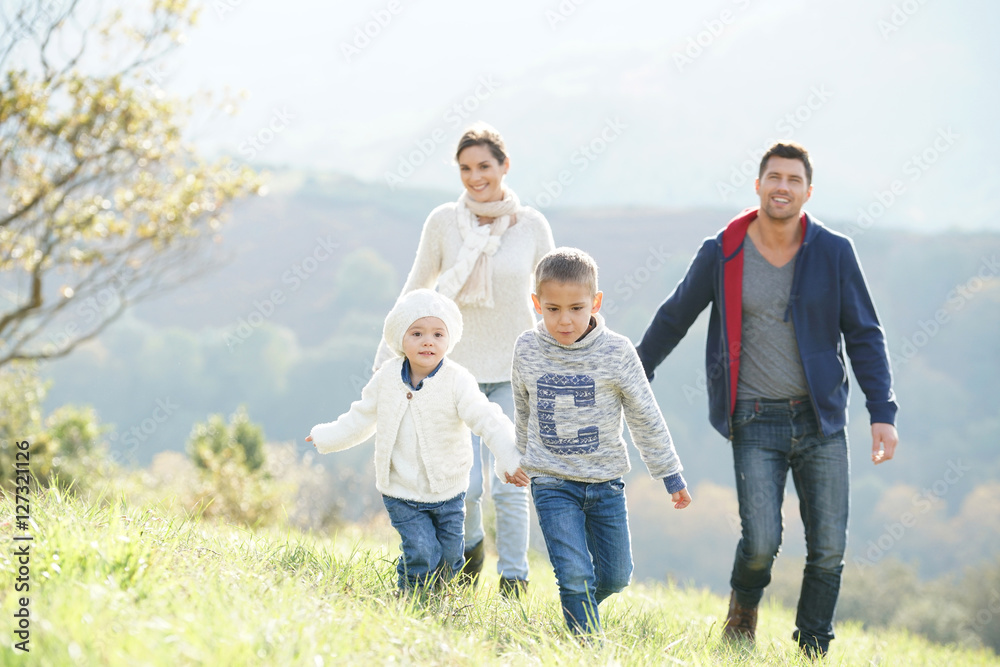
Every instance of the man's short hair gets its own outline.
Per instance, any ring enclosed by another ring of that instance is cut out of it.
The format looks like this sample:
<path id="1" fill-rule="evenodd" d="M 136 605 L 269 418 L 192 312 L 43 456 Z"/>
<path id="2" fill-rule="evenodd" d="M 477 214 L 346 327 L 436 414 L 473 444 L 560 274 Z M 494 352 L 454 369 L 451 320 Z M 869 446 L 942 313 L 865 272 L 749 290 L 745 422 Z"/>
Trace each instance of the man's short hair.
<path id="1" fill-rule="evenodd" d="M 777 157 L 800 160 L 804 164 L 806 175 L 806 184 L 811 186 L 812 174 L 813 170 L 808 151 L 801 145 L 795 142 L 775 142 L 762 157 L 759 168 L 758 178 L 762 178 L 768 162 L 771 157 Z"/>
<path id="2" fill-rule="evenodd" d="M 588 254 L 580 249 L 569 247 L 560 247 L 549 252 L 540 260 L 535 270 L 535 294 L 539 293 L 542 284 L 549 281 L 561 283 L 574 283 L 586 286 L 590 291 L 592 295 L 596 295 L 598 288 L 598 268 L 594 259 Z"/>

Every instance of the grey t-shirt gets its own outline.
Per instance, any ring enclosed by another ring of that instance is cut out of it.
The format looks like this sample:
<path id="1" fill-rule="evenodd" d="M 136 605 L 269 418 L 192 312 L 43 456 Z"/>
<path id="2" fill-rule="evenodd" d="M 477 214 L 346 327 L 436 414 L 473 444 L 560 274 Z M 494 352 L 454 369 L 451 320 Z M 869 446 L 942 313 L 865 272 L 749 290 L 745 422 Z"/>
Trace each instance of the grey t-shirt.
<path id="1" fill-rule="evenodd" d="M 795 265 L 795 258 L 781 267 L 775 267 L 763 257 L 747 234 L 744 243 L 744 256 L 742 298 L 742 342 L 737 396 L 739 400 L 757 398 L 780 399 L 808 396 L 808 391 L 792 321 L 784 318 L 790 295 Z"/>

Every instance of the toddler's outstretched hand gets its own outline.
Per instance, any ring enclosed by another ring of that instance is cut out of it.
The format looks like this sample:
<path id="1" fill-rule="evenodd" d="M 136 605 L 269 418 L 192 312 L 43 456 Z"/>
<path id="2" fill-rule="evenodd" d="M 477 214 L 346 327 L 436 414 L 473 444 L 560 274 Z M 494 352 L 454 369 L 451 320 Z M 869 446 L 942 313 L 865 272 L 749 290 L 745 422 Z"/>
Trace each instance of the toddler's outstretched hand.
<path id="1" fill-rule="evenodd" d="M 530 479 L 524 471 L 519 467 L 513 476 L 508 473 L 505 473 L 505 483 L 511 483 L 519 487 L 527 487 L 530 483 Z"/>
<path id="2" fill-rule="evenodd" d="M 671 498 L 674 503 L 674 509 L 684 509 L 693 501 L 686 487 L 684 489 L 672 494 Z"/>

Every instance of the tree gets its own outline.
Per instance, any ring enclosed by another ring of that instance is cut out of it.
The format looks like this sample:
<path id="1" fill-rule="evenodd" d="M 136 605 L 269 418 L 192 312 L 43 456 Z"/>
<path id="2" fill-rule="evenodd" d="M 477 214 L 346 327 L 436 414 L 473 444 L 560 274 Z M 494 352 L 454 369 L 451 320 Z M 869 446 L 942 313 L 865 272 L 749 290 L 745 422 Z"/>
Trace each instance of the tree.
<path id="1" fill-rule="evenodd" d="M 183 121 L 190 117 L 190 102 L 169 99 L 158 85 L 156 65 L 180 42 L 185 28 L 193 25 L 198 12 L 185 0 L 151 0 L 144 11 L 124 2 L 116 9 L 104 3 L 81 5 L 78 0 L 23 0 L 0 7 L 0 308 L 0 367 L 17 360 L 35 360 L 62 356 L 98 334 L 135 302 L 176 287 L 210 266 L 209 237 L 220 227 L 220 214 L 234 199 L 256 192 L 260 186 L 253 170 L 226 160 L 208 164 L 183 139 Z"/>
<path id="2" fill-rule="evenodd" d="M 192 460 L 198 468 L 207 471 L 212 471 L 224 462 L 234 462 L 247 472 L 256 473 L 264 465 L 264 436 L 262 428 L 249 420 L 245 407 L 241 406 L 230 417 L 228 426 L 220 413 L 212 415 L 207 422 L 195 424 L 193 428 L 187 444 L 188 452 Z"/>
<path id="3" fill-rule="evenodd" d="M 197 508 L 200 515 L 206 517 L 219 517 L 251 525 L 273 521 L 283 513 L 283 499 L 293 492 L 286 479 L 275 479 L 266 468 L 265 436 L 261 427 L 250 421 L 245 408 L 241 406 L 230 417 L 228 425 L 220 414 L 211 415 L 207 422 L 195 424 L 187 443 L 189 456 L 199 472 L 193 509 Z"/>

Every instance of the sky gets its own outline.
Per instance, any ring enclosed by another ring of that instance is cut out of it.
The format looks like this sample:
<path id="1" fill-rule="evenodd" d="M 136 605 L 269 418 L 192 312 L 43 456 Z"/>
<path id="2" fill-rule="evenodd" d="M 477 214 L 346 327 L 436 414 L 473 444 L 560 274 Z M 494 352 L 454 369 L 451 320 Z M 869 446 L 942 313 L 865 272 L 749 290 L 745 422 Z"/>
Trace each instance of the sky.
<path id="1" fill-rule="evenodd" d="M 931 232 L 951 229 L 1000 231 L 1000 171 L 994 158 L 1000 143 L 995 111 L 1000 101 L 1000 43 L 990 31 L 1000 23 L 1000 3 L 968 0 L 847 0 L 833 4 L 790 0 L 716 0 L 700 3 L 575 0 L 515 0 L 493 4 L 440 0 L 365 0 L 361 2 L 210 0 L 184 46 L 158 67 L 162 87 L 172 95 L 229 91 L 243 96 L 236 115 L 197 123 L 191 135 L 207 155 L 231 155 L 260 168 L 283 166 L 339 172 L 392 189 L 430 188 L 458 194 L 461 188 L 452 150 L 465 126 L 479 119 L 494 125 L 504 135 L 512 161 L 508 182 L 522 200 L 544 210 L 554 207 L 619 207 L 712 208 L 734 213 L 757 202 L 752 187 L 760 154 L 775 139 L 799 140 L 813 155 L 815 192 L 806 208 L 819 218 L 852 224 L 858 232 L 877 226 Z"/>

